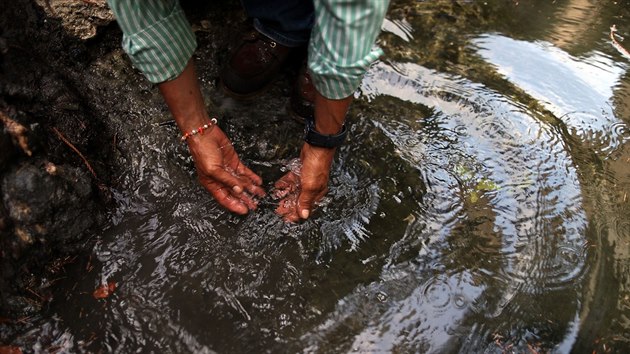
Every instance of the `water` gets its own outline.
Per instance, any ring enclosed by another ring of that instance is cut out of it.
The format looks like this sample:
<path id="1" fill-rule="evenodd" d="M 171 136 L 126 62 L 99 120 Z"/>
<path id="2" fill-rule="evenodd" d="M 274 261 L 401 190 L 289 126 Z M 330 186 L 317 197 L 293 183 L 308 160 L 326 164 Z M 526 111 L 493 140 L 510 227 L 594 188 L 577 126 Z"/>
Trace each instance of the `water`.
<path id="1" fill-rule="evenodd" d="M 145 114 L 128 124 L 141 143 L 128 148 L 129 169 L 121 174 L 108 224 L 99 233 L 88 264 L 73 267 L 66 289 L 58 293 L 45 318 L 34 324 L 31 334 L 36 351 L 49 343 L 68 351 L 245 353 L 254 352 L 326 353 L 505 352 L 622 352 L 630 350 L 630 157 L 629 138 L 630 91 L 629 60 L 610 40 L 610 26 L 616 25 L 618 35 L 630 37 L 630 5 L 627 1 L 573 1 L 436 2 L 393 1 L 380 41 L 388 54 L 367 73 L 352 110 L 350 141 L 339 150 L 332 172 L 329 195 L 310 220 L 300 224 L 285 224 L 274 212 L 274 203 L 262 203 L 259 210 L 245 217 L 231 215 L 217 207 L 197 183 L 185 149 L 174 143 L 175 130 L 156 126 Z M 222 123 L 248 165 L 263 177 L 268 188 L 299 150 L 299 125 L 288 122 L 282 108 L 264 119 L 271 132 L 262 131 L 251 106 L 231 102 L 207 84 L 204 91 L 228 118 Z M 114 281 L 118 288 L 104 301 L 90 296 L 99 285 Z M 153 111 L 156 120 L 169 118 L 152 98 L 131 103 Z M 283 107 L 286 98 L 269 95 L 259 107 Z M 208 68 L 199 70 L 205 84 Z"/>

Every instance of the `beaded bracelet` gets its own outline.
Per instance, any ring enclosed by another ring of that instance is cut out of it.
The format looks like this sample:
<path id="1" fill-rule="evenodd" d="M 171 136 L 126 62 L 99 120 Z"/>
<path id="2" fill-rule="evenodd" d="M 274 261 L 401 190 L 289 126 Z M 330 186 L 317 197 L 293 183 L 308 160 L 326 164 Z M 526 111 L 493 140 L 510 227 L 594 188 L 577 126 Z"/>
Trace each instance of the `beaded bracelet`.
<path id="1" fill-rule="evenodd" d="M 210 129 L 210 130 L 218 123 L 217 119 L 213 117 L 213 118 L 210 119 L 210 122 L 203 125 L 196 129 L 191 130 L 190 132 L 186 132 L 182 135 L 181 140 L 181 142 L 185 142 L 188 138 L 198 134 L 203 135 L 206 130 Z"/>

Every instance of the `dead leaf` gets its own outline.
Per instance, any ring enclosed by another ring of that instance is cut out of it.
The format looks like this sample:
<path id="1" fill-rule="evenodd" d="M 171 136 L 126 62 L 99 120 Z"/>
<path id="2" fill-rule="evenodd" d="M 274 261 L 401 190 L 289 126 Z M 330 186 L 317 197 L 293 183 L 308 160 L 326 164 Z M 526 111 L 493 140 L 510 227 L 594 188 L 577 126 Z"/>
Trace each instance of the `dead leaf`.
<path id="1" fill-rule="evenodd" d="M 115 290 L 117 286 L 116 282 L 111 281 L 107 284 L 101 284 L 93 293 L 94 298 L 97 299 L 104 299 L 110 296 Z"/>
<path id="2" fill-rule="evenodd" d="M 12 346 L 0 346 L 0 354 L 22 354 L 21 348 L 20 347 Z"/>

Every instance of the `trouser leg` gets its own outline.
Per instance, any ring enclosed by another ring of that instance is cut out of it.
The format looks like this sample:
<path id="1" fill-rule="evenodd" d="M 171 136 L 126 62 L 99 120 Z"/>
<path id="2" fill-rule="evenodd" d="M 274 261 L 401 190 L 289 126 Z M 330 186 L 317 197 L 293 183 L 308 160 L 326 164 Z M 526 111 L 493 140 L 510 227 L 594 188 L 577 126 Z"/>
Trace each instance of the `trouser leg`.
<path id="1" fill-rule="evenodd" d="M 249 17 L 254 18 L 254 27 L 261 33 L 282 45 L 290 47 L 297 47 L 308 43 L 310 32 L 314 22 L 314 13 L 313 0 L 241 0 L 244 7 Z"/>

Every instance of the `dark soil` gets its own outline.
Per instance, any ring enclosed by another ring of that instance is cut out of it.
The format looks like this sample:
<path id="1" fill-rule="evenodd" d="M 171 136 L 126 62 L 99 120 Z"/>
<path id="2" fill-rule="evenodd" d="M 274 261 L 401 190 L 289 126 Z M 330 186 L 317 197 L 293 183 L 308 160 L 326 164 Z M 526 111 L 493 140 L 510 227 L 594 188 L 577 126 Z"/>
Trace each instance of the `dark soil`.
<path id="1" fill-rule="evenodd" d="M 44 8 L 30 0 L 3 1 L 0 17 L 0 116 L 3 128 L 0 135 L 0 345 L 9 340 L 12 333 L 19 328 L 20 320 L 36 314 L 47 302 L 47 290 L 52 284 L 45 280 L 46 267 L 71 254 L 80 253 L 90 236 L 90 230 L 101 222 L 108 199 L 108 187 L 114 166 L 109 166 L 102 162 L 108 160 L 112 149 L 105 148 L 112 139 L 112 134 L 104 122 L 105 115 L 92 105 L 80 74 L 90 60 L 90 48 L 97 35 L 97 25 L 106 25 L 112 21 L 106 8 L 100 7 L 101 16 L 90 10 L 89 3 L 56 1 Z M 83 6 L 90 15 L 85 17 L 75 15 L 76 22 L 63 24 L 59 18 L 50 15 L 55 12 L 53 5 L 58 9 Z M 90 36 L 80 37 L 68 30 L 68 26 L 73 26 Z M 88 16 L 96 25 L 91 26 L 87 21 Z"/>
<path id="2" fill-rule="evenodd" d="M 64 265 L 89 252 L 94 228 L 102 224 L 110 199 L 109 189 L 121 163 L 117 149 L 118 133 L 111 128 L 115 123 L 108 108 L 119 93 L 107 87 L 108 81 L 98 77 L 107 74 L 107 70 L 94 73 L 93 65 L 97 59 L 116 51 L 109 62 L 116 62 L 128 72 L 137 76 L 118 48 L 121 35 L 104 0 L 87 1 L 53 0 L 47 4 L 26 0 L 2 1 L 0 16 L 0 123 L 0 235 L 0 353 L 10 349 L 9 344 L 33 316 L 37 316 L 50 300 L 58 274 Z"/>

